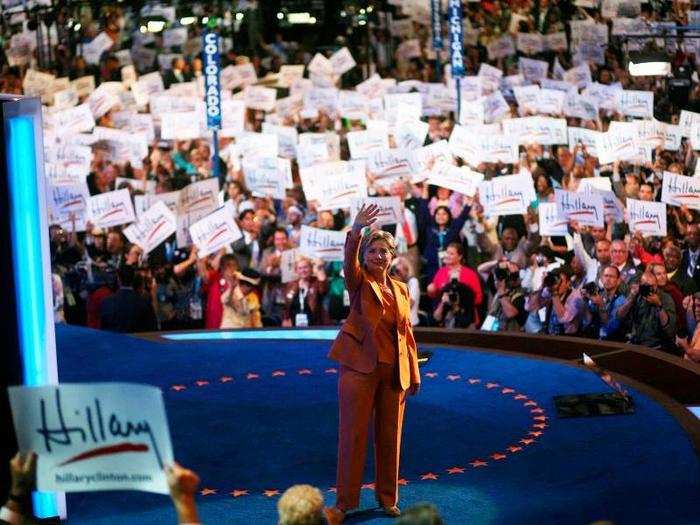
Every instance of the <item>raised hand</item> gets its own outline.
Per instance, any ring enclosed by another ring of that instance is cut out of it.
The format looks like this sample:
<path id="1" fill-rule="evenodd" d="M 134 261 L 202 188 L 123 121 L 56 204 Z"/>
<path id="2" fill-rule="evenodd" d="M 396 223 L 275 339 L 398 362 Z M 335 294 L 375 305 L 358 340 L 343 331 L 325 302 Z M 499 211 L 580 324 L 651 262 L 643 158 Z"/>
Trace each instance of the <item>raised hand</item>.
<path id="1" fill-rule="evenodd" d="M 368 204 L 370 205 L 363 204 L 357 214 L 354 221 L 352 228 L 354 231 L 358 231 L 367 226 L 373 225 L 376 221 L 380 210 L 378 206 L 374 204 Z"/>

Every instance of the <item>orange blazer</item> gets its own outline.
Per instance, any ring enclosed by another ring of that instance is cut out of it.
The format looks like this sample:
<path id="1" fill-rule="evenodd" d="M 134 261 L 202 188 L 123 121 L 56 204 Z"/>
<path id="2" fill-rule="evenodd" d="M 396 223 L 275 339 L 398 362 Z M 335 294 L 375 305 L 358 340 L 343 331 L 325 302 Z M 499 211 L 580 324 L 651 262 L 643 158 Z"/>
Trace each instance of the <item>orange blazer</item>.
<path id="1" fill-rule="evenodd" d="M 374 333 L 384 309 L 380 287 L 361 267 L 358 259 L 361 233 L 354 234 L 351 230 L 346 237 L 344 261 L 345 284 L 351 298 L 351 308 L 348 316 L 332 346 L 328 357 L 343 365 L 362 373 L 370 373 L 376 368 L 378 360 L 378 351 Z M 396 334 L 398 350 L 397 362 L 401 387 L 405 390 L 412 384 L 420 383 L 416 344 L 413 334 L 410 319 L 410 300 L 407 285 L 390 277 L 390 283 L 397 302 L 397 330 Z"/>

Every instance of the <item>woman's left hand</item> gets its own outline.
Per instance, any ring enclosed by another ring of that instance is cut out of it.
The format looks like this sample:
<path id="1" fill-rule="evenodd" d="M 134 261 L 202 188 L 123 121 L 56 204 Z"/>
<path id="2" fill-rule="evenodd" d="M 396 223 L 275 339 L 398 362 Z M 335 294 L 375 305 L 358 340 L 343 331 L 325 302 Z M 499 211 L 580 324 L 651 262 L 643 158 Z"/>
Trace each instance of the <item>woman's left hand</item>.
<path id="1" fill-rule="evenodd" d="M 420 389 L 420 383 L 414 383 L 412 384 L 411 384 L 407 391 L 408 395 L 413 396 L 417 395 L 419 393 Z"/>

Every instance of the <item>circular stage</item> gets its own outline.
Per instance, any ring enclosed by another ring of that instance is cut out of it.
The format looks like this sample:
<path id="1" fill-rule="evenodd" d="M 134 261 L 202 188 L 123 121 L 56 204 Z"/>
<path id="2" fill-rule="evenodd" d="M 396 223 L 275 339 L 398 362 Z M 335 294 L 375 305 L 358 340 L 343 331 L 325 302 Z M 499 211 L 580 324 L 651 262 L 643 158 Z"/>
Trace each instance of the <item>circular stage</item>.
<path id="1" fill-rule="evenodd" d="M 408 400 L 402 449 L 400 507 L 423 501 L 436 503 L 447 523 L 587 523 L 604 518 L 618 523 L 698 523 L 697 496 L 700 491 L 700 463 L 688 430 L 691 420 L 683 426 L 673 411 L 680 406 L 637 384 L 627 385 L 637 408 L 633 415 L 558 419 L 553 401 L 555 395 L 609 391 L 595 374 L 571 364 L 490 350 L 423 343 L 420 348 L 433 354 L 421 368 L 424 385 L 419 395 Z M 337 365 L 325 357 L 335 333 L 330 330 L 159 334 L 150 338 L 124 336 L 60 325 L 57 329 L 60 380 L 64 382 L 127 381 L 157 385 L 164 391 L 175 455 L 182 464 L 197 471 L 202 480 L 198 505 L 203 523 L 276 523 L 276 500 L 285 489 L 298 482 L 319 486 L 330 505 L 334 500 L 337 429 Z M 174 512 L 167 497 L 133 492 L 70 494 L 68 498 L 69 521 L 82 523 L 147 523 L 174 523 Z M 372 463 L 366 468 L 360 512 L 348 516 L 347 523 L 388 523 L 375 508 Z"/>

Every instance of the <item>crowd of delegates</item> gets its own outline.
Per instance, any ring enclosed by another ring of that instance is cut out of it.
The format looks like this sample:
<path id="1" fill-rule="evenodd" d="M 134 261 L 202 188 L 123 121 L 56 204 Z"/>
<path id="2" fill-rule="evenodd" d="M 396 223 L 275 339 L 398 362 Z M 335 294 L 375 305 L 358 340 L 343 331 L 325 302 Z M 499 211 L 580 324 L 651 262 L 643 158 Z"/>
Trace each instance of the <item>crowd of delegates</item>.
<path id="1" fill-rule="evenodd" d="M 648 236 L 629 229 L 623 220 L 607 216 L 604 227 L 587 227 L 570 220 L 567 235 L 544 236 L 539 233 L 538 206 L 554 201 L 555 188 L 576 191 L 586 178 L 607 179 L 621 207 L 629 200 L 660 201 L 664 173 L 694 176 L 697 157 L 687 131 L 679 127 L 682 139 L 676 148 L 658 140 L 646 160 L 627 159 L 601 164 L 589 145 L 521 143 L 519 162 L 477 162 L 469 167 L 489 179 L 509 174 L 531 175 L 536 196 L 524 214 L 487 217 L 480 193 L 468 196 L 411 176 L 384 181 L 366 171 L 368 195 L 398 197 L 404 214 L 397 225 L 385 226 L 398 237 L 400 252 L 391 271 L 410 287 L 413 324 L 577 336 L 647 345 L 700 363 L 700 238 L 697 208 L 666 205 L 667 236 Z M 214 162 L 219 163 L 221 202 L 228 201 L 243 237 L 216 253 L 200 258 L 195 247 L 180 247 L 173 237 L 146 254 L 123 236 L 122 228 L 76 227 L 76 215 L 50 227 L 56 320 L 119 331 L 341 324 L 350 306 L 340 264 L 297 255 L 292 279 L 282 280 L 284 253 L 299 245 L 302 226 L 341 231 L 350 223 L 349 209 L 324 209 L 306 197 L 295 158 L 291 161 L 292 182 L 281 199 L 247 188 L 246 162 L 229 153 L 237 138 L 220 138 L 220 157 L 213 161 L 210 139 L 160 140 L 155 136 L 140 162 L 115 158 L 101 142 L 81 141 L 93 149 L 87 184 L 91 196 L 125 187 L 135 196 L 148 192 L 168 193 L 213 176 Z M 677 127 L 681 112 L 700 101 L 692 42 L 672 39 L 674 72 L 687 75 L 689 87 L 681 92 L 664 78 L 631 76 L 625 67 L 624 50 L 613 22 L 598 8 L 575 7 L 571 2 L 524 1 L 467 3 L 465 8 L 467 36 L 464 65 L 469 78 L 482 77 L 482 95 L 503 92 L 508 106 L 495 123 L 475 124 L 477 132 L 491 133 L 498 120 L 537 113 L 518 103 L 507 80 L 572 92 L 565 73 L 582 64 L 591 77 L 583 82 L 597 87 L 654 92 L 654 118 Z M 401 19 L 401 8 L 396 6 L 394 21 L 410 22 L 399 35 L 392 27 L 374 28 L 371 35 L 372 66 L 384 79 L 381 94 L 419 92 L 425 99 L 437 73 L 428 28 L 411 8 L 413 18 Z M 329 143 L 326 160 L 349 160 L 347 133 L 370 124 L 322 107 L 309 112 L 302 92 L 283 100 L 299 107 L 264 111 L 249 108 L 245 115 L 245 133 L 258 133 L 268 124 L 324 135 Z M 103 52 L 98 65 L 88 66 L 81 57 L 59 63 L 51 73 L 73 79 L 91 74 L 99 83 L 123 81 L 115 52 L 132 42 L 116 9 L 90 25 L 94 36 L 104 28 L 115 44 Z M 310 64 L 313 50 L 277 38 L 273 44 L 260 43 L 245 56 L 230 48 L 223 56 L 223 66 L 251 64 L 258 80 L 288 64 Z M 565 49 L 530 51 L 528 57 L 548 62 L 547 77 L 529 81 L 517 70 L 525 53 L 519 48 L 493 59 L 493 43 L 515 33 L 519 43 L 522 35 L 565 35 Z M 196 83 L 202 74 L 198 29 L 189 28 L 187 40 L 170 64 L 163 64 L 166 89 Z M 690 3 L 643 3 L 635 18 L 649 24 L 688 23 Z M 635 121 L 615 107 L 599 107 L 594 116 L 548 115 L 565 118 L 569 127 L 606 133 L 615 123 Z M 428 127 L 416 148 L 449 139 L 455 126 L 455 112 L 444 110 L 418 116 Z M 29 64 L 2 67 L 1 92 L 20 92 Z M 123 96 L 121 102 L 95 118 L 97 126 L 117 129 L 128 98 Z M 361 65 L 331 79 L 331 84 L 349 90 L 362 79 Z M 578 29 L 584 23 L 607 31 L 594 50 Z M 466 163 L 457 153 L 449 161 L 458 167 Z M 503 78 L 489 89 L 495 68 Z M 243 85 L 229 91 L 228 98 L 240 95 Z M 311 74 L 314 84 L 330 78 Z M 392 133 L 389 144 L 396 147 L 399 138 Z"/>

